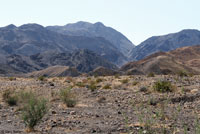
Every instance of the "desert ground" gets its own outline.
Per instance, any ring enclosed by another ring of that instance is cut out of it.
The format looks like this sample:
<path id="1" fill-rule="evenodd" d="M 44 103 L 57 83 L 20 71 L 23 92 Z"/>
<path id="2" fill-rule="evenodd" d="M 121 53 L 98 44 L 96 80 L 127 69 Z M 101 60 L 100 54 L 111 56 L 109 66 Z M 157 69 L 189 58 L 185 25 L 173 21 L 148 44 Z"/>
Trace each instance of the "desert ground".
<path id="1" fill-rule="evenodd" d="M 31 133 L 42 134 L 89 134 L 93 133 L 104 134 L 200 134 L 200 76 L 198 75 L 181 77 L 176 75 L 158 75 L 150 77 L 143 75 L 119 76 L 100 76 L 96 77 L 92 76 L 70 77 L 64 77 L 44 78 L 40 79 L 36 78 L 20 78 L 0 77 L 0 133 L 3 134 L 11 133 L 16 134 L 23 134 L 28 133 L 27 129 L 21 116 L 22 113 L 20 109 L 21 105 L 19 101 L 15 106 L 10 106 L 3 97 L 3 95 L 6 91 L 10 91 L 14 94 L 32 91 L 39 97 L 47 99 L 48 110 L 40 122 L 36 125 Z M 69 107 L 60 99 L 60 90 L 64 89 L 70 88 L 77 105 Z M 171 91 L 161 92 L 155 89 L 155 83 L 159 81 L 168 81 L 170 84 Z"/>

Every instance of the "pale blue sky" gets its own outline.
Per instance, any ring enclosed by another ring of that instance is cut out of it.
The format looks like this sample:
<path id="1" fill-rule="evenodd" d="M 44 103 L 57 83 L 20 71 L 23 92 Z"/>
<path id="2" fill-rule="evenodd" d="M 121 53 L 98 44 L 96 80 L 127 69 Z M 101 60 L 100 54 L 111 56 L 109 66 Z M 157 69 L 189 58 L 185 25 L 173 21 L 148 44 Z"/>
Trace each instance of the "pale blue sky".
<path id="1" fill-rule="evenodd" d="M 64 25 L 68 23 L 73 23 L 79 21 L 86 21 L 94 23 L 99 21 L 104 23 L 106 26 L 110 26 L 116 29 L 122 33 L 130 39 L 136 45 L 148 38 L 154 35 L 160 35 L 179 31 L 183 29 L 200 29 L 200 0 L 0 0 L 0 18 L 1 16 L 0 25 L 1 27 L 12 23 L 18 26 L 27 23 L 36 23 L 40 24 L 44 26 L 51 25 Z"/>

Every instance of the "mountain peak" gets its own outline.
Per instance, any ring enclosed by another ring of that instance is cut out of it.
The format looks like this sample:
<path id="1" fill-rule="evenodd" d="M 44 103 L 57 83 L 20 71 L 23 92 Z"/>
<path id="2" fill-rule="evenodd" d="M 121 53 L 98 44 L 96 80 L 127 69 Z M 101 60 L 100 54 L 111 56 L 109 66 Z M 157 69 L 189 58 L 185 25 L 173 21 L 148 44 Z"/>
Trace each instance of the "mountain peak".
<path id="1" fill-rule="evenodd" d="M 185 29 L 179 32 L 180 33 L 199 33 L 200 31 L 196 29 Z"/>
<path id="2" fill-rule="evenodd" d="M 132 42 L 121 33 L 114 29 L 110 27 L 105 26 L 102 22 L 91 23 L 82 21 L 78 21 L 80 22 L 68 24 L 64 26 L 50 26 L 46 28 L 52 31 L 67 35 L 75 36 L 94 37 L 100 37 L 105 39 L 108 41 L 124 55 L 127 57 L 131 49 L 135 47 Z"/>
<path id="3" fill-rule="evenodd" d="M 34 23 L 30 23 L 22 25 L 18 28 L 23 29 L 41 29 L 45 28 L 41 25 Z"/>
<path id="4" fill-rule="evenodd" d="M 101 22 L 97 22 L 93 25 L 102 26 L 106 26 Z"/>
<path id="5" fill-rule="evenodd" d="M 166 51 L 174 50 L 174 49 L 186 46 L 192 46 L 200 44 L 200 31 L 199 31 L 195 29 L 185 29 L 176 33 L 171 33 L 166 35 L 158 36 L 154 36 L 144 41 L 131 51 L 131 60 L 140 60 L 149 55 L 156 52 L 161 51 L 168 52 Z"/>
<path id="6" fill-rule="evenodd" d="M 13 29 L 18 28 L 13 24 L 11 24 L 5 27 L 5 28 L 9 29 Z"/>

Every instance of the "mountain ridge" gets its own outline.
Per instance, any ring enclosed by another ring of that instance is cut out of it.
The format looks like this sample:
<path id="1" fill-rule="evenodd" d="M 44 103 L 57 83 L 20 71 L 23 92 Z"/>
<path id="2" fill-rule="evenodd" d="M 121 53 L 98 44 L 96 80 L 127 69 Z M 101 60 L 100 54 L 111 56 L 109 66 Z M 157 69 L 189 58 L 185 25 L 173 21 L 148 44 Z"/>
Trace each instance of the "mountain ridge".
<path id="1" fill-rule="evenodd" d="M 47 26 L 46 28 L 52 31 L 67 35 L 77 36 L 94 37 L 102 37 L 111 42 L 115 47 L 119 49 L 121 53 L 122 53 L 126 56 L 128 56 L 129 51 L 136 46 L 126 37 L 121 33 L 114 29 L 110 27 L 105 26 L 104 24 L 100 22 L 92 23 L 81 21 L 80 21 L 76 23 L 72 23 L 62 26 Z"/>
<path id="2" fill-rule="evenodd" d="M 180 72 L 184 72 L 194 74 L 200 74 L 200 45 L 195 45 L 197 46 L 189 46 L 178 48 L 174 50 L 167 52 L 158 52 L 148 56 L 145 58 L 141 60 L 131 62 L 126 64 L 120 68 L 120 71 L 126 72 L 126 74 L 146 74 L 150 73 L 161 74 L 177 74 Z"/>
<path id="3" fill-rule="evenodd" d="M 16 54 L 28 56 L 43 52 L 50 51 L 55 50 L 53 51 L 62 52 L 71 52 L 80 49 L 88 49 L 95 52 L 96 53 L 111 62 L 117 65 L 121 65 L 126 62 L 127 62 L 127 58 L 112 44 L 108 41 L 101 37 L 90 37 L 78 36 L 80 37 L 74 36 L 69 36 L 61 34 L 48 30 L 44 27 L 38 24 L 25 24 L 18 27 L 17 27 L 13 25 L 9 25 L 6 27 L 0 28 L 0 52 L 5 55 Z"/>
<path id="4" fill-rule="evenodd" d="M 200 44 L 200 31 L 195 29 L 184 29 L 179 32 L 175 33 L 166 34 L 166 35 L 157 36 L 153 36 L 144 41 L 134 48 L 130 53 L 130 60 L 140 60 L 144 58 L 149 55 L 159 51 L 163 51 L 166 52 L 178 48 L 186 46 L 191 46 Z"/>

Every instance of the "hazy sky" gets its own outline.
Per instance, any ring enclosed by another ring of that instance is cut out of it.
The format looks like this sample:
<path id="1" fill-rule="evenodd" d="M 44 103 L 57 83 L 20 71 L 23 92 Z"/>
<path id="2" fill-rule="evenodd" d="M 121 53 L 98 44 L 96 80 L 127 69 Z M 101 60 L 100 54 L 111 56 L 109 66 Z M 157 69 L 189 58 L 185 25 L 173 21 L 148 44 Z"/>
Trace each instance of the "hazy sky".
<path id="1" fill-rule="evenodd" d="M 192 29 L 200 29 L 200 0 L 0 0 L 0 27 L 5 26 L 12 23 L 18 26 L 27 23 L 38 23 L 44 26 L 51 25 L 64 25 L 68 23 L 73 23 L 79 21 L 86 21 L 94 23 L 99 21 L 104 23 L 106 26 L 110 26 L 116 29 L 122 33 L 130 39 L 136 45 L 148 38 L 154 35 L 160 35 L 180 31 L 180 30 L 189 28 Z"/>

